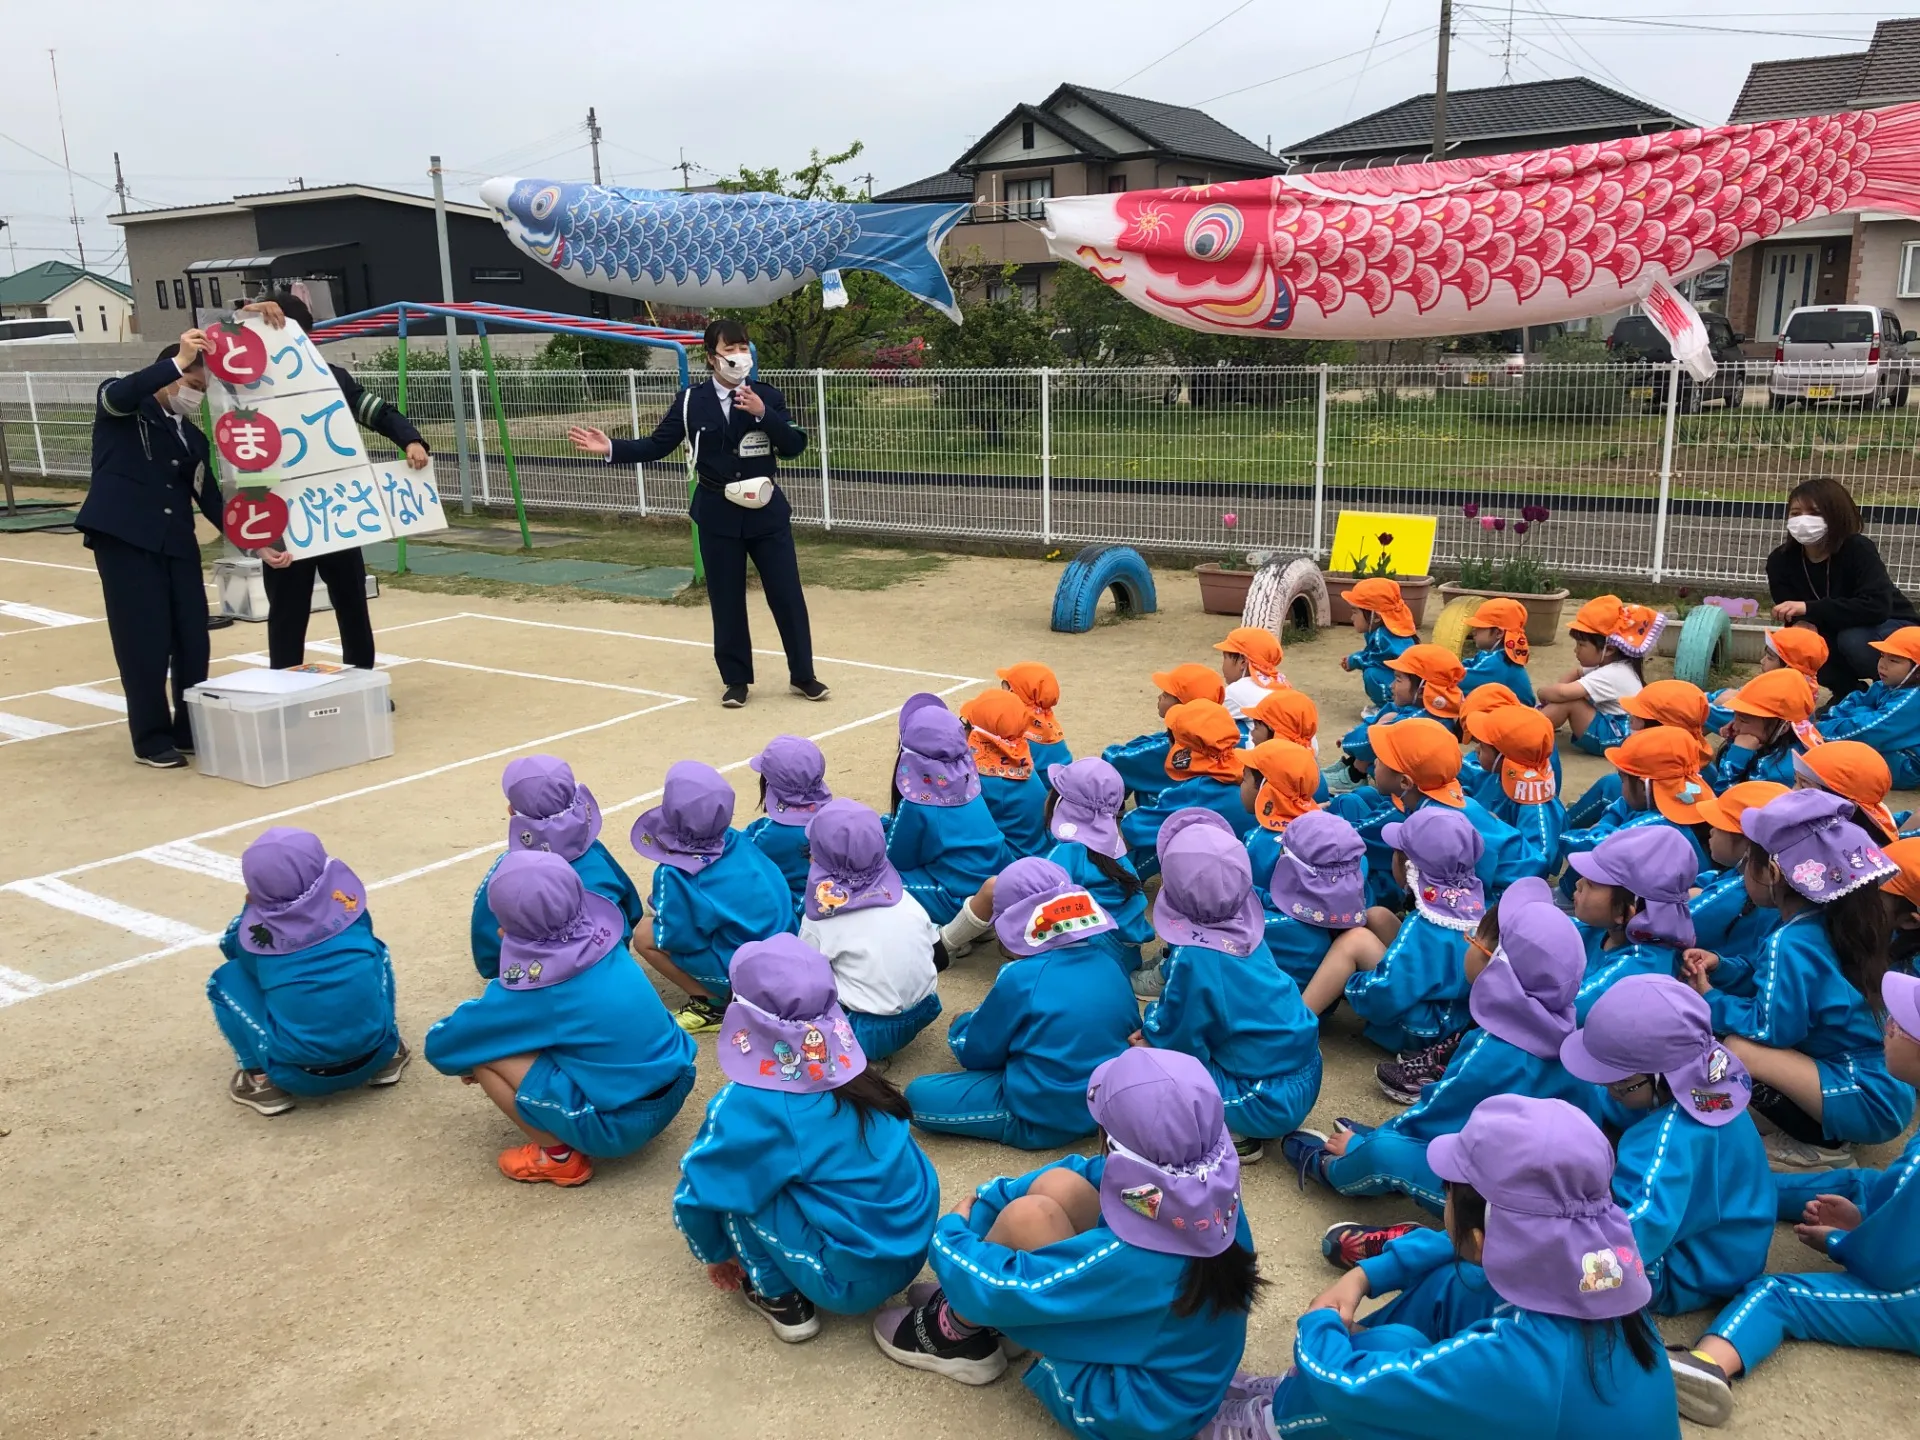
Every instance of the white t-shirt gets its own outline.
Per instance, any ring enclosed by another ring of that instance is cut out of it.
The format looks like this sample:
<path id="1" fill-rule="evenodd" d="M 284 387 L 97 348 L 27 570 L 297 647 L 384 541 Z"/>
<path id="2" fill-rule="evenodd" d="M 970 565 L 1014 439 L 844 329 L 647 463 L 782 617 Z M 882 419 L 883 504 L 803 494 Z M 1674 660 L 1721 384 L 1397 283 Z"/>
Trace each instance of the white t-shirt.
<path id="1" fill-rule="evenodd" d="M 1644 683 L 1631 665 L 1624 661 L 1617 660 L 1583 670 L 1579 683 L 1598 712 L 1614 716 L 1624 713 L 1620 700 L 1640 692 Z"/>
<path id="2" fill-rule="evenodd" d="M 1240 720 L 1247 718 L 1267 694 L 1272 693 L 1269 688 L 1261 685 L 1249 675 L 1225 685 L 1224 703 L 1231 717 Z"/>
<path id="3" fill-rule="evenodd" d="M 842 1008 L 874 1016 L 898 1015 L 936 991 L 938 975 L 933 962 L 933 949 L 940 932 L 914 897 L 906 894 L 896 906 L 866 908 L 819 919 L 803 917 L 798 938 L 827 956 L 832 966 Z"/>

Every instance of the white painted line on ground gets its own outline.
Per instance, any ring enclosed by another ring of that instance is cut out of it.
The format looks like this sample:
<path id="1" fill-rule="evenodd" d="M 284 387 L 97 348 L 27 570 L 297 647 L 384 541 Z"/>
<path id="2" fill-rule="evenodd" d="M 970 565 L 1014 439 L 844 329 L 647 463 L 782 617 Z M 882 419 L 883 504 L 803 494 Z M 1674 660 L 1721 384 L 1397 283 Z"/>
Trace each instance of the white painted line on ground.
<path id="1" fill-rule="evenodd" d="M 123 725 L 124 721 L 115 719 L 96 722 L 83 725 L 62 727 L 51 733 L 69 735 L 105 727 Z M 4 739 L 0 739 L 0 748 L 47 738 L 52 738 L 52 734 L 36 734 Z"/>
<path id="2" fill-rule="evenodd" d="M 15 741 L 42 738 L 67 732 L 70 727 L 4 712 L 0 712 L 0 735 Z"/>
<path id="3" fill-rule="evenodd" d="M 57 908 L 131 932 L 144 938 L 175 944 L 197 941 L 203 934 L 196 927 L 132 907 L 71 885 L 54 877 L 37 877 L 8 883 L 0 889 L 27 896 Z"/>
<path id="4" fill-rule="evenodd" d="M 376 649 L 376 667 L 389 667 L 416 663 L 413 658 L 382 652 Z M 343 655 L 343 648 L 339 642 L 328 640 L 314 640 L 308 642 L 308 648 L 338 657 Z"/>
<path id="5" fill-rule="evenodd" d="M 124 696 L 96 688 L 92 683 L 56 687 L 44 692 L 48 695 L 105 710 L 114 711 L 123 715 L 127 713 L 127 703 Z"/>
<path id="6" fill-rule="evenodd" d="M 191 841 L 181 840 L 153 847 L 141 853 L 141 858 L 170 868 L 211 877 L 238 885 L 244 883 L 240 861 L 237 857 L 205 848 Z"/>
<path id="7" fill-rule="evenodd" d="M 0 966 L 0 1007 L 43 993 L 48 988 L 46 984 L 29 975 Z"/>
<path id="8" fill-rule="evenodd" d="M 24 559 L 10 556 L 0 556 L 0 563 L 8 563 L 39 568 L 50 568 L 85 573 L 91 575 L 96 573 L 95 567 Z"/>
<path id="9" fill-rule="evenodd" d="M 636 695 L 670 699 L 692 703 L 692 698 L 638 687 L 624 686 L 612 683 L 483 666 L 462 662 L 430 658 L 423 662 L 432 666 L 470 671 L 493 675 L 608 690 Z"/>
<path id="10" fill-rule="evenodd" d="M 21 602 L 0 600 L 0 615 L 50 628 L 59 628 L 100 623 L 103 617 L 82 616 Z"/>

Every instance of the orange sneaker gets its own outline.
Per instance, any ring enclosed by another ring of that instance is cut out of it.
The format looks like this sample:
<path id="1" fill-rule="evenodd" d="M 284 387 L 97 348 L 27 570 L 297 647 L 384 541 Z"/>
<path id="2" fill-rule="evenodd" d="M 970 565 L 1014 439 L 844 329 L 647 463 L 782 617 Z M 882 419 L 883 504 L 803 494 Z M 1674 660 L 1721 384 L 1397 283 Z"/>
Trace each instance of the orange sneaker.
<path id="1" fill-rule="evenodd" d="M 499 1170 L 509 1179 L 525 1183 L 548 1182 L 564 1187 L 582 1185 L 593 1178 L 592 1161 L 576 1148 L 565 1162 L 552 1160 L 538 1143 L 529 1143 L 501 1152 L 498 1161 Z"/>

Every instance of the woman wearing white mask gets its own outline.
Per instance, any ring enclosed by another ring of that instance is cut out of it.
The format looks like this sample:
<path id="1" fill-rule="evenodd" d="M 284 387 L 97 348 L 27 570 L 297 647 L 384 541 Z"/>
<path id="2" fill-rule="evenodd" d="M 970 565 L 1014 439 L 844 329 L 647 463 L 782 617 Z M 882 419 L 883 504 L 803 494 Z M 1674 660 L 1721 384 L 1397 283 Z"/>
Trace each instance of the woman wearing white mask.
<path id="1" fill-rule="evenodd" d="M 209 664 L 208 615 L 195 522 L 196 507 L 216 528 L 220 525 L 222 494 L 208 470 L 208 441 L 197 425 L 205 392 L 205 333 L 197 328 L 187 330 L 148 367 L 101 383 L 92 428 L 92 465 L 89 491 L 76 520 L 101 580 L 106 618 L 124 693 L 135 759 L 160 770 L 186 768 L 194 743 L 183 693 L 206 678 Z"/>
<path id="2" fill-rule="evenodd" d="M 1768 555 L 1767 574 L 1775 622 L 1812 626 L 1828 642 L 1829 660 L 1819 673 L 1819 682 L 1837 699 L 1861 687 L 1874 676 L 1878 657 L 1871 643 L 1920 620 L 1911 601 L 1893 583 L 1873 541 L 1862 533 L 1861 511 L 1845 485 L 1830 476 L 1802 481 L 1788 493 L 1786 526 L 1789 537 Z"/>
<path id="3" fill-rule="evenodd" d="M 722 705 L 735 709 L 745 705 L 755 674 L 746 600 L 746 569 L 751 559 L 782 639 L 793 693 L 811 701 L 826 700 L 829 688 L 815 677 L 807 608 L 798 570 L 788 501 L 776 481 L 777 459 L 794 459 L 804 451 L 808 437 L 791 419 L 781 390 L 751 378 L 755 361 L 746 329 L 738 320 L 722 319 L 708 324 L 703 341 L 712 376 L 678 393 L 649 438 L 615 441 L 598 428 L 572 427 L 567 436 L 579 450 L 618 465 L 663 460 L 684 442 L 690 447 L 696 482 L 688 511 L 697 528 L 714 630 L 714 653 L 723 683 Z"/>

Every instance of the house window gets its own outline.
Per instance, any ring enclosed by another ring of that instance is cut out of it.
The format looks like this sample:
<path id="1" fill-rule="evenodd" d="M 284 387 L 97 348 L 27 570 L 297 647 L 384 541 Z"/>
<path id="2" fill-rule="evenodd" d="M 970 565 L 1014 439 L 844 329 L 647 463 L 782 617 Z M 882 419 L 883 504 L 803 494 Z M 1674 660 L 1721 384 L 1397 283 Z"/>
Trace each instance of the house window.
<path id="1" fill-rule="evenodd" d="M 1006 181 L 1006 193 L 1009 219 L 1044 220 L 1044 210 L 1041 202 L 1053 196 L 1053 180 L 1051 175 Z"/>
<path id="2" fill-rule="evenodd" d="M 100 327 L 103 333 L 109 332 L 109 327 L 106 308 L 103 304 L 99 309 Z"/>
<path id="3" fill-rule="evenodd" d="M 1902 245 L 1898 293 L 1901 298 L 1920 298 L 1920 241 L 1909 241 Z"/>
<path id="4" fill-rule="evenodd" d="M 202 282 L 198 275 L 190 277 L 190 283 L 193 307 L 196 311 L 204 305 L 204 300 Z"/>
<path id="5" fill-rule="evenodd" d="M 1177 175 L 1176 180 L 1177 187 L 1188 188 L 1200 188 L 1206 186 L 1209 182 L 1204 177 L 1185 175 Z"/>
<path id="6" fill-rule="evenodd" d="M 1021 141 L 1022 148 L 1026 150 L 1034 149 L 1036 144 L 1036 129 L 1034 121 L 1029 120 L 1022 122 Z"/>
<path id="7" fill-rule="evenodd" d="M 223 304 L 220 278 L 216 276 L 210 276 L 207 281 L 208 293 L 212 306 L 219 307 Z"/>
<path id="8" fill-rule="evenodd" d="M 187 309 L 185 282 L 179 278 L 174 278 L 172 282 L 173 295 L 175 308 L 182 310 Z"/>
<path id="9" fill-rule="evenodd" d="M 83 335 L 85 330 L 84 310 L 82 306 L 74 305 L 74 329 L 77 334 Z"/>
<path id="10" fill-rule="evenodd" d="M 158 306 L 162 311 L 170 308 L 167 284 L 166 280 L 160 279 L 155 281 Z"/>
<path id="11" fill-rule="evenodd" d="M 523 270 L 519 267 L 470 267 L 470 281 L 477 284 L 490 283 L 505 283 L 518 284 L 523 282 Z"/>
<path id="12" fill-rule="evenodd" d="M 1128 188 L 1128 183 L 1125 174 L 1110 175 L 1107 180 L 1107 192 L 1112 193 L 1124 193 Z"/>

